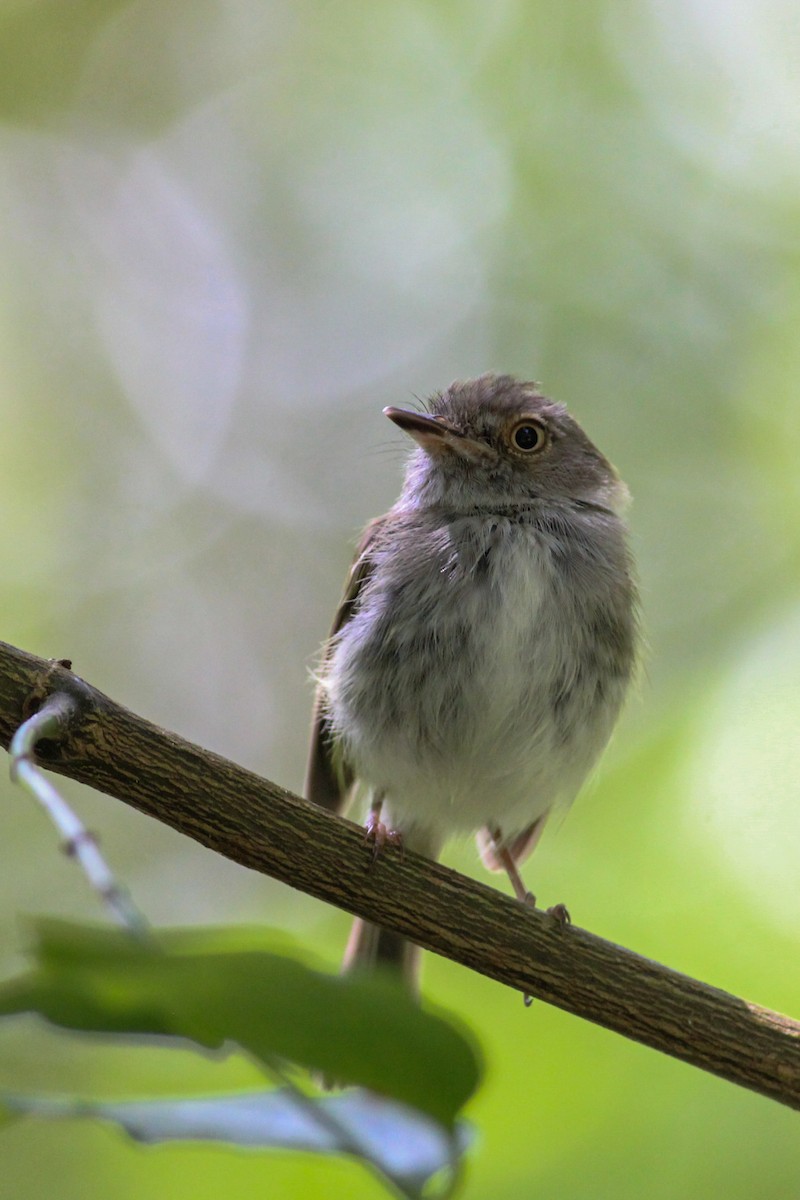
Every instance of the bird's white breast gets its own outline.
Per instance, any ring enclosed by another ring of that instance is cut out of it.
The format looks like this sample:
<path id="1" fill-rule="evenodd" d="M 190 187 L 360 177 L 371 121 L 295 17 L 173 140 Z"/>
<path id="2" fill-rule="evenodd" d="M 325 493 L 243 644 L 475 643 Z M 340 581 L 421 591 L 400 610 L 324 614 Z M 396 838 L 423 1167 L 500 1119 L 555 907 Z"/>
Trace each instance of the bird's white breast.
<path id="1" fill-rule="evenodd" d="M 499 825 L 508 837 L 559 803 L 571 800 L 605 744 L 622 699 L 625 679 L 605 688 L 597 684 L 602 667 L 591 647 L 592 580 L 583 605 L 570 590 L 563 566 L 564 546 L 534 523 L 504 517 L 466 516 L 452 519 L 440 534 L 411 525 L 390 563 L 379 562 L 359 610 L 339 636 L 326 676 L 329 708 L 346 756 L 363 782 L 387 794 L 393 818 L 402 829 L 416 826 L 449 832 L 472 831 L 487 823 Z M 415 540 L 433 550 L 425 556 L 415 553 Z M 598 572 L 597 593 L 602 592 L 603 576 Z"/>

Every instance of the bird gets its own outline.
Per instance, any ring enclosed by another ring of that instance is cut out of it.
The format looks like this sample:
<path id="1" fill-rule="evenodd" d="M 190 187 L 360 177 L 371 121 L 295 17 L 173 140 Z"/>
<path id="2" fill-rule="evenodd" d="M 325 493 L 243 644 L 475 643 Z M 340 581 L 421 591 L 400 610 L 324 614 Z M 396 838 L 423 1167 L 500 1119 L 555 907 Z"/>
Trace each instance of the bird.
<path id="1" fill-rule="evenodd" d="M 389 406 L 383 414 L 414 441 L 398 500 L 386 514 L 369 522 L 362 536 L 318 667 L 305 791 L 306 798 L 332 811 L 344 812 L 356 793 L 370 797 L 364 834 L 376 854 L 396 844 L 436 859 L 450 835 L 476 834 L 481 860 L 491 871 L 506 870 L 518 898 L 531 899 L 518 870 L 538 841 L 549 815 L 571 803 L 610 739 L 635 670 L 638 640 L 638 597 L 626 518 L 628 491 L 617 472 L 563 405 L 547 397 L 535 382 L 492 373 L 455 383 L 432 396 L 423 410 Z M 345 953 L 345 970 L 389 966 L 416 990 L 419 950 L 400 936 L 357 917 Z"/>

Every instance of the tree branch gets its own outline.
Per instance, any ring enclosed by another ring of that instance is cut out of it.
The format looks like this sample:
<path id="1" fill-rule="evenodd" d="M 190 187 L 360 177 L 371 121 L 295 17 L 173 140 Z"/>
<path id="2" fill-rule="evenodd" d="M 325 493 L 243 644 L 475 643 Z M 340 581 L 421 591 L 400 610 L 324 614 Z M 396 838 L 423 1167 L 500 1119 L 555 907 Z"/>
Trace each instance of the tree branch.
<path id="1" fill-rule="evenodd" d="M 322 900 L 402 934 L 426 948 L 507 985 L 790 1106 L 800 1109 L 800 1023 L 690 978 L 572 926 L 561 929 L 541 911 L 525 907 L 500 892 L 417 855 L 387 852 L 373 870 L 361 828 L 306 802 L 282 788 L 131 713 L 74 675 L 66 664 L 40 659 L 0 642 L 0 741 L 7 749 L 17 727 L 50 696 L 61 692 L 72 698 L 62 739 L 38 743 L 35 756 L 42 765 L 114 796 L 244 866 L 269 875 Z"/>

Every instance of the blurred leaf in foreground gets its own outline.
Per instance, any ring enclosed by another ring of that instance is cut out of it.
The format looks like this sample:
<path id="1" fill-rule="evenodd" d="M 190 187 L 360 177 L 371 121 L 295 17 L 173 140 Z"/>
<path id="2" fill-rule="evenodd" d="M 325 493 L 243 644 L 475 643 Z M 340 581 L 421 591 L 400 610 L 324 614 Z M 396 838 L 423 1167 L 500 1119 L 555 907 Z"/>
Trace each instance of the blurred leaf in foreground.
<path id="1" fill-rule="evenodd" d="M 186 1038 L 211 1050 L 236 1044 L 266 1065 L 291 1063 L 379 1093 L 425 1113 L 448 1130 L 479 1082 L 481 1065 L 470 1035 L 441 1016 L 421 1010 L 392 978 L 330 976 L 264 949 L 265 937 L 245 929 L 169 931 L 145 945 L 120 932 L 54 921 L 37 922 L 33 969 L 0 986 L 0 1016 L 34 1011 L 56 1025 L 73 1030 Z"/>
<path id="2" fill-rule="evenodd" d="M 176 1098 L 164 1100 L 106 1103 L 73 1098 L 9 1095 L 2 1098 L 2 1109 L 9 1117 L 29 1115 L 53 1119 L 100 1119 L 116 1124 L 133 1139 L 149 1144 L 175 1140 L 224 1142 L 241 1148 L 259 1149 L 276 1148 L 328 1154 L 343 1153 L 361 1157 L 388 1176 L 409 1195 L 416 1196 L 434 1175 L 453 1169 L 469 1143 L 469 1129 L 460 1123 L 451 1136 L 437 1123 L 407 1107 L 361 1090 L 353 1090 L 303 1105 L 290 1089 L 213 1097 Z"/>

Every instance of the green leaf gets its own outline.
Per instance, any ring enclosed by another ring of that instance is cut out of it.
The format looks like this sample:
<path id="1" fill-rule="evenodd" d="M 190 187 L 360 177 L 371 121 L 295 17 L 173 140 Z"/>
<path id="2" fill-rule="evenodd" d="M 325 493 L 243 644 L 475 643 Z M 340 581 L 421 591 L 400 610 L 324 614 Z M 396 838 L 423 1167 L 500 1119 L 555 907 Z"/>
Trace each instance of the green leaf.
<path id="1" fill-rule="evenodd" d="M 214 1050 L 233 1042 L 267 1064 L 276 1058 L 388 1095 L 431 1116 L 448 1128 L 479 1082 L 481 1069 L 478 1054 L 470 1036 L 448 1019 L 420 1008 L 394 978 L 378 975 L 342 977 L 323 974 L 296 960 L 264 950 L 265 936 L 242 930 L 166 931 L 150 944 L 139 943 L 119 931 L 45 920 L 36 924 L 35 967 L 0 987 L 0 1016 L 36 1011 L 52 1023 L 72 1030 L 182 1037 Z"/>
<path id="2" fill-rule="evenodd" d="M 353 1155 L 368 1162 L 398 1183 L 410 1195 L 418 1195 L 431 1177 L 443 1171 L 454 1172 L 472 1137 L 469 1128 L 460 1122 L 450 1136 L 439 1124 L 402 1105 L 359 1090 L 300 1103 L 291 1089 L 212 1097 L 191 1097 L 117 1103 L 96 1102 L 73 1098 L 9 1095 L 0 1099 L 10 1113 L 60 1119 L 91 1118 L 112 1121 L 138 1142 L 155 1143 L 170 1141 L 210 1141 L 254 1149 L 279 1148 L 317 1153 Z"/>

